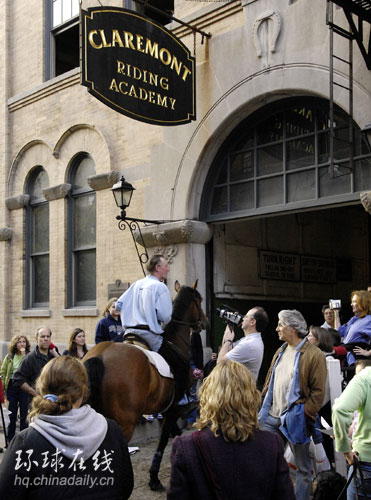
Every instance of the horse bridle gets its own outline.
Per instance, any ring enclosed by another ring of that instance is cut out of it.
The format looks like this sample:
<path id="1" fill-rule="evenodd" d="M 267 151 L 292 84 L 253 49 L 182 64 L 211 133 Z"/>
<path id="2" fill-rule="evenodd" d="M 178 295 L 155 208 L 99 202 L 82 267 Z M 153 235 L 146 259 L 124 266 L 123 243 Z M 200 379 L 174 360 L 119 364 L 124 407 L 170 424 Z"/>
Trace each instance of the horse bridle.
<path id="1" fill-rule="evenodd" d="M 192 301 L 196 304 L 197 310 L 199 314 L 199 319 L 195 322 L 187 322 L 179 320 L 173 319 L 172 320 L 174 323 L 186 326 L 188 326 L 194 331 L 198 331 L 199 333 L 202 329 L 202 310 L 200 305 L 197 299 L 195 291 L 193 293 L 193 297 Z"/>

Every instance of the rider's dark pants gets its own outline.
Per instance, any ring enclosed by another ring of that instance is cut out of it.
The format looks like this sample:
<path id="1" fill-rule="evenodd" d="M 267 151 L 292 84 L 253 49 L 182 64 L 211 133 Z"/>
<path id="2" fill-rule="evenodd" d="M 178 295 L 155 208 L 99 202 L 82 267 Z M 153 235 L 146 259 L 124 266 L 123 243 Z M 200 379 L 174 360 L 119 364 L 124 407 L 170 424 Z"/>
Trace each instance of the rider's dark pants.
<path id="1" fill-rule="evenodd" d="M 168 363 L 172 372 L 174 376 L 175 384 L 175 394 L 174 401 L 178 402 L 184 395 L 188 386 L 189 376 L 189 361 L 176 350 L 171 343 L 164 339 L 158 353 L 163 356 Z"/>

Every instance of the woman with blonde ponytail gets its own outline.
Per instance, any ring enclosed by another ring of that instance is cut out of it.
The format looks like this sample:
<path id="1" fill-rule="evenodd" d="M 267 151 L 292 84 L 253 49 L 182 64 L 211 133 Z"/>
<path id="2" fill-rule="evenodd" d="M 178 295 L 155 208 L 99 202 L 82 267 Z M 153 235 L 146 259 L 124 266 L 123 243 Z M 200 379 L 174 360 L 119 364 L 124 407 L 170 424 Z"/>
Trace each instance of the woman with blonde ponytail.
<path id="1" fill-rule="evenodd" d="M 80 499 L 128 499 L 133 489 L 133 473 L 126 441 L 122 431 L 114 421 L 107 419 L 85 404 L 88 396 L 88 379 L 85 367 L 78 359 L 68 356 L 62 356 L 52 360 L 45 366 L 36 382 L 36 395 L 33 399 L 29 417 L 30 423 L 29 428 L 15 436 L 5 454 L 0 469 L 0 498 L 13 499 Z"/>

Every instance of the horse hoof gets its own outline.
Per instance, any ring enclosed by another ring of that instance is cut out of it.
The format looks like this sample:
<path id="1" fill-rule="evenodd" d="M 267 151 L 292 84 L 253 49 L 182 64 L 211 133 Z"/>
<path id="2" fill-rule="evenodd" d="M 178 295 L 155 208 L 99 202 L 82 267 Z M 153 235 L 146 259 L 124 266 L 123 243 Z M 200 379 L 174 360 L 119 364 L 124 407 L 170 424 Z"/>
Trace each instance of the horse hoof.
<path id="1" fill-rule="evenodd" d="M 151 491 L 164 491 L 165 489 L 160 480 L 155 480 L 151 479 L 149 483 L 149 488 L 150 486 Z"/>

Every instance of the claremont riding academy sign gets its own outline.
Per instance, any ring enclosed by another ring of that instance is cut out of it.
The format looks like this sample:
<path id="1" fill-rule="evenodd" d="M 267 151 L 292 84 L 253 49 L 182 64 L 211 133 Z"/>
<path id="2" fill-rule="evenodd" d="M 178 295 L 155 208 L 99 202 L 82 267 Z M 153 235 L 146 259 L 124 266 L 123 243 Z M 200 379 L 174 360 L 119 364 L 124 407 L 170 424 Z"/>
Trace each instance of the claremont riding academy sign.
<path id="1" fill-rule="evenodd" d="M 99 7 L 81 11 L 82 53 L 82 84 L 88 87 L 91 94 L 113 109 L 134 119 L 157 125 L 179 125 L 195 120 L 195 59 L 185 45 L 164 27 L 134 11 L 111 7 Z"/>

